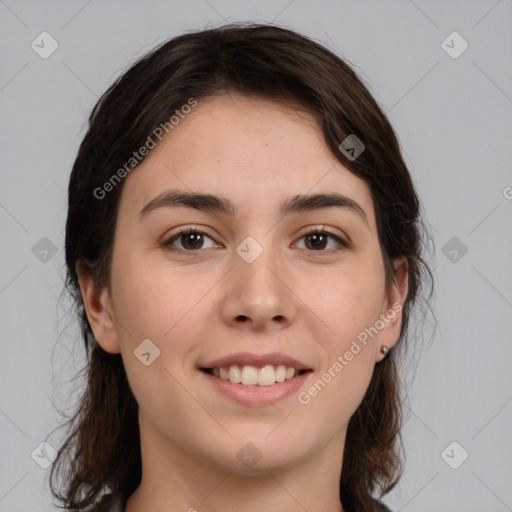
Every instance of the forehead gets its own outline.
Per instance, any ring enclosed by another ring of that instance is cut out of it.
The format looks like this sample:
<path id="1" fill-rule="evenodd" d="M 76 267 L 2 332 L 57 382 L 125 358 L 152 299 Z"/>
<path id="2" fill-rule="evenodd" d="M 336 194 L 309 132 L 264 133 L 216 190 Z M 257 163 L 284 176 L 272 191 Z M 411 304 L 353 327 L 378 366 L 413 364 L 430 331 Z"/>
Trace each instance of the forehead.
<path id="1" fill-rule="evenodd" d="M 293 195 L 330 191 L 334 191 L 352 198 L 361 205 L 372 223 L 373 205 L 367 184 L 347 169 L 334 157 L 325 143 L 321 129 L 313 116 L 288 105 L 267 99 L 248 97 L 232 93 L 216 97 L 197 100 L 198 104 L 189 113 L 181 117 L 178 124 L 156 144 L 140 165 L 127 176 L 120 205 L 138 212 L 147 202 L 168 189 L 192 190 L 227 197 L 247 211 L 264 207 L 277 209 L 284 198 Z"/>

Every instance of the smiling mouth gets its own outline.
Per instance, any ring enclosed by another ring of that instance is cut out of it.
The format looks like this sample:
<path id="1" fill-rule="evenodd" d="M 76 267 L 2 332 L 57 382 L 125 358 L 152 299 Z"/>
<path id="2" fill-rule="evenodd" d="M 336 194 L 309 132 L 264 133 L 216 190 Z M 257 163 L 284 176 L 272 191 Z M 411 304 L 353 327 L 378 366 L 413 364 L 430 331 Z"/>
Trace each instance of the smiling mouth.
<path id="1" fill-rule="evenodd" d="M 281 383 L 299 376 L 313 370 L 300 370 L 282 365 L 266 365 L 262 367 L 258 367 L 249 365 L 232 365 L 227 367 L 211 368 L 201 368 L 201 371 L 225 381 L 246 386 L 268 386 Z"/>

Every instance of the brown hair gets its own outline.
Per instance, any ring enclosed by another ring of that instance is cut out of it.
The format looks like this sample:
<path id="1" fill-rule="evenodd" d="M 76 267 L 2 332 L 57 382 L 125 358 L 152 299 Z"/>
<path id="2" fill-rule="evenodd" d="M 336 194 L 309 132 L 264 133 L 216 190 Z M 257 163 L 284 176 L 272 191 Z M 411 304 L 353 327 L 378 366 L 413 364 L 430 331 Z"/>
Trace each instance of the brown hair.
<path id="1" fill-rule="evenodd" d="M 318 120 L 328 147 L 340 162 L 369 186 L 374 203 L 379 238 L 386 270 L 386 286 L 390 286 L 395 275 L 391 260 L 403 256 L 408 258 L 408 295 L 403 308 L 400 339 L 384 359 L 376 365 L 368 390 L 348 425 L 340 486 L 340 498 L 346 511 L 374 510 L 373 494 L 379 488 L 381 497 L 396 485 L 403 471 L 401 428 L 403 424 L 401 382 L 398 370 L 399 357 L 407 346 L 409 319 L 420 296 L 423 278 L 428 276 L 433 291 L 433 275 L 422 255 L 427 233 L 420 214 L 420 204 L 393 128 L 366 87 L 348 64 L 321 45 L 293 31 L 273 25 L 246 23 L 233 23 L 222 27 L 187 33 L 166 41 L 141 58 L 114 82 L 98 101 L 90 115 L 88 130 L 81 144 L 70 176 L 65 243 L 67 273 L 65 287 L 73 299 L 80 322 L 87 357 L 86 370 L 87 385 L 73 414 L 65 424 L 69 429 L 50 474 L 50 485 L 53 495 L 65 504 L 63 508 L 80 510 L 95 502 L 106 489 L 121 495 L 124 504 L 141 482 L 141 459 L 137 405 L 128 383 L 120 354 L 108 354 L 96 343 L 84 307 L 75 266 L 79 262 L 86 263 L 98 286 L 110 286 L 110 268 L 118 203 L 123 185 L 123 180 L 100 201 L 94 193 L 131 157 L 133 151 L 144 144 L 151 133 L 192 97 L 200 99 L 231 91 L 268 98 L 300 106 Z M 364 142 L 366 149 L 353 162 L 340 153 L 338 146 L 351 133 Z M 56 489 L 55 472 L 63 478 L 63 492 Z"/>

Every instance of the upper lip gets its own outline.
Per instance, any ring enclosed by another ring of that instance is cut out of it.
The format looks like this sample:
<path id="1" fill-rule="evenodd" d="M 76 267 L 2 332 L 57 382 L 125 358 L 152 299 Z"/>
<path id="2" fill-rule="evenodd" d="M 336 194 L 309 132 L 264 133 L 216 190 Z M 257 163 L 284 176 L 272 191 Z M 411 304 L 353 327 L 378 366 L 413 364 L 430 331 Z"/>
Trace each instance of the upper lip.
<path id="1" fill-rule="evenodd" d="M 232 365 L 242 366 L 246 365 L 258 367 L 262 367 L 265 365 L 282 365 L 300 370 L 307 370 L 312 369 L 308 365 L 290 356 L 280 353 L 271 353 L 258 355 L 245 352 L 240 352 L 225 356 L 207 363 L 201 368 L 213 368 L 228 367 Z"/>

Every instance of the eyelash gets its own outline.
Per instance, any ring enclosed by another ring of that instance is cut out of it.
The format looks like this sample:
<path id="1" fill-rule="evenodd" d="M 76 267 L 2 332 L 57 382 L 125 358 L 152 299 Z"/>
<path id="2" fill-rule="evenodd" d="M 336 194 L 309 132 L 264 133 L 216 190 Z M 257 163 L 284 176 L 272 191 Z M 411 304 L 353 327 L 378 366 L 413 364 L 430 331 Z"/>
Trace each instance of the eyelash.
<path id="1" fill-rule="evenodd" d="M 339 247 L 326 250 L 307 250 L 317 256 L 328 255 L 351 248 L 351 244 L 333 233 L 321 229 L 315 228 L 301 235 L 300 239 L 317 234 L 325 235 L 335 240 L 339 245 Z M 189 250 L 172 247 L 172 243 L 177 240 L 183 235 L 188 234 L 197 234 L 204 235 L 213 240 L 213 238 L 204 231 L 194 228 L 187 228 L 178 232 L 173 235 L 163 243 L 163 246 L 170 249 L 170 250 L 180 252 L 192 256 L 196 253 L 200 252 L 203 249 Z M 318 255 L 313 253 L 321 253 Z"/>

